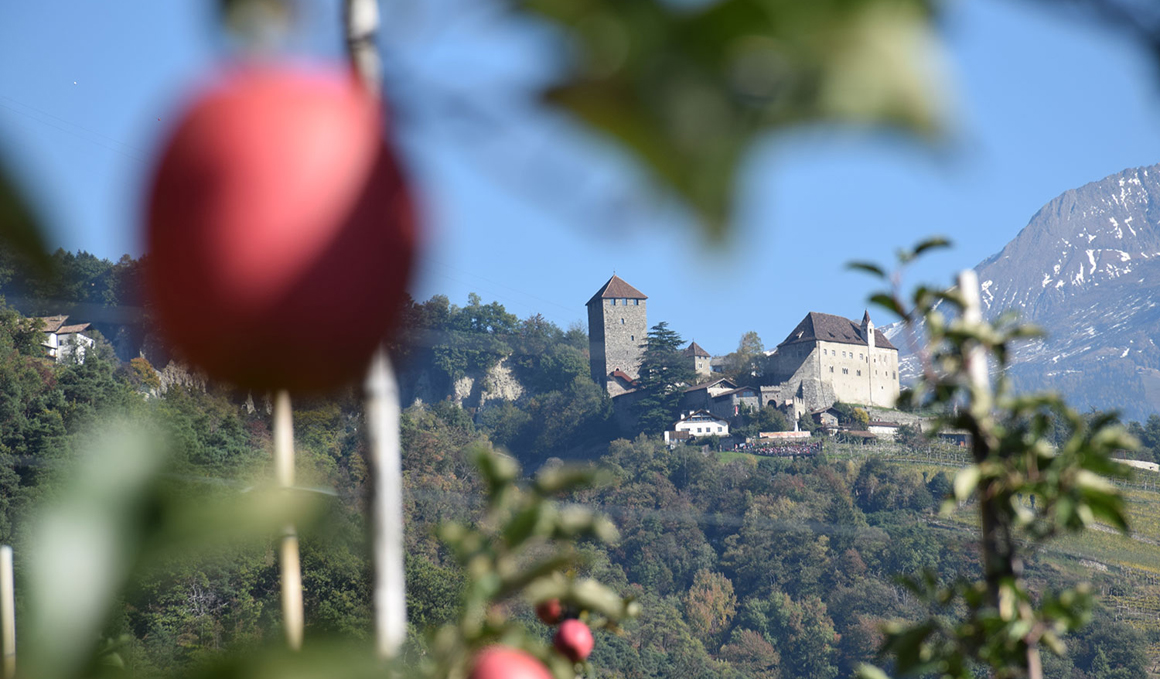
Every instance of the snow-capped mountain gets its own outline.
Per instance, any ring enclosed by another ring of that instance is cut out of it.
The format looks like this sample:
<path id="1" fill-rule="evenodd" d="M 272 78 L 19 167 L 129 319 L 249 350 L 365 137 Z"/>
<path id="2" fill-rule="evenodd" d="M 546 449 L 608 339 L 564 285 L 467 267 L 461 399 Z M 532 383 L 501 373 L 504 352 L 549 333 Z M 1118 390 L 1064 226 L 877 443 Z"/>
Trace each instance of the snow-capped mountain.
<path id="1" fill-rule="evenodd" d="M 1160 333 L 1160 165 L 1127 170 L 1060 195 L 1037 212 L 1023 230 L 998 253 L 977 265 L 985 313 L 991 318 L 1010 308 L 1048 332 L 1047 340 L 1027 344 L 1015 352 L 1011 374 L 1021 388 L 1058 390 L 1079 408 L 1117 409 L 1130 419 L 1142 419 L 1160 410 L 1160 349 L 1154 341 Z"/>

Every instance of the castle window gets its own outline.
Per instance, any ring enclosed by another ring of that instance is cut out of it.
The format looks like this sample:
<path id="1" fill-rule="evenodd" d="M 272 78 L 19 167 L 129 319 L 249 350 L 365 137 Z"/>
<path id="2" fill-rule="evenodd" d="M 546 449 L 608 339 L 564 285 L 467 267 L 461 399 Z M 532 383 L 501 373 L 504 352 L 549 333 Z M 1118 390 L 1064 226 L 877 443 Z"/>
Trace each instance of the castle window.
<path id="1" fill-rule="evenodd" d="M 863 360 L 864 358 L 863 354 L 861 353 L 859 353 L 859 360 Z"/>
<path id="2" fill-rule="evenodd" d="M 614 298 L 610 300 L 610 305 L 615 306 L 616 306 L 616 299 Z"/>
<path id="3" fill-rule="evenodd" d="M 832 366 L 830 366 L 829 369 L 832 374 L 834 371 L 834 367 Z"/>
<path id="4" fill-rule="evenodd" d="M 843 368 L 842 373 L 848 375 L 849 373 L 849 372 L 848 368 Z"/>
<path id="5" fill-rule="evenodd" d="M 620 319 L 621 324 L 625 324 L 625 319 L 623 318 Z"/>
<path id="6" fill-rule="evenodd" d="M 634 305 L 639 305 L 639 299 L 634 299 L 633 302 Z"/>
<path id="7" fill-rule="evenodd" d="M 628 299 L 626 298 L 624 299 L 622 299 L 622 305 L 624 306 L 628 306 Z"/>
<path id="8" fill-rule="evenodd" d="M 857 370 L 856 373 L 857 376 L 861 376 L 861 370 Z"/>
<path id="9" fill-rule="evenodd" d="M 630 335 L 630 341 L 635 341 L 635 337 L 634 335 Z"/>

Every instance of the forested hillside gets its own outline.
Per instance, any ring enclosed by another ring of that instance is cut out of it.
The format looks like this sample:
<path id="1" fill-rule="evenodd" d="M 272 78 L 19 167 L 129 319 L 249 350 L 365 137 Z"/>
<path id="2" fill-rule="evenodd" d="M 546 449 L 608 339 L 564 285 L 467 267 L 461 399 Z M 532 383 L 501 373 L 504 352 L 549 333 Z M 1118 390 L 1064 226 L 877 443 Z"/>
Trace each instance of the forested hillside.
<path id="1" fill-rule="evenodd" d="M 941 457 L 903 447 L 856 449 L 827 444 L 823 456 L 795 460 L 710 452 L 688 445 L 670 451 L 653 436 L 619 438 L 607 397 L 587 376 L 586 338 L 580 329 L 563 330 L 538 317 L 522 320 L 475 297 L 463 308 L 439 297 L 410 307 L 407 340 L 395 349 L 405 374 L 438 375 L 449 392 L 466 375 L 485 375 L 502 362 L 521 387 L 518 397 L 464 407 L 447 398 L 416 403 L 403 412 L 409 642 L 406 655 L 413 660 L 427 652 L 429 631 L 456 617 L 464 575 L 433 533 L 440 521 L 477 519 L 484 491 L 468 458 L 477 446 L 507 449 L 532 469 L 560 458 L 590 458 L 607 471 L 603 483 L 566 499 L 593 505 L 613 518 L 623 537 L 613 548 L 583 544 L 587 571 L 643 604 L 643 615 L 625 626 L 623 636 L 601 635 L 592 657 L 598 677 L 688 677 L 841 678 L 876 656 L 883 620 L 919 618 L 924 612 L 897 579 L 929 572 L 945 582 L 978 571 L 970 508 L 949 519 L 935 513 L 955 468 L 951 450 Z M 35 506 L 54 497 L 95 425 L 122 416 L 162 433 L 168 464 L 169 494 L 207 504 L 238 494 L 272 475 L 270 418 L 264 408 L 246 409 L 245 395 L 213 384 L 205 390 L 176 387 L 158 395 L 155 374 L 145 361 L 122 363 L 104 343 L 81 365 L 57 365 L 42 357 L 38 332 L 29 320 L 5 306 L 0 316 L 0 536 L 22 553 Z M 224 652 L 280 643 L 276 535 L 257 540 L 227 540 L 211 553 L 178 553 L 140 566 L 104 636 L 118 642 L 128 670 L 143 676 L 181 672 Z M 336 635 L 365 640 L 372 627 L 363 504 L 366 479 L 361 404 L 349 393 L 295 401 L 295 434 L 300 484 L 326 492 L 322 518 L 301 530 L 308 639 Z M 1029 567 L 1032 583 L 1039 593 L 1078 578 L 1093 578 L 1109 606 L 1073 640 L 1068 658 L 1048 660 L 1048 677 L 1144 679 L 1160 645 L 1151 611 L 1160 610 L 1156 546 L 1143 537 L 1075 543 L 1068 554 L 1041 554 Z M 1149 507 L 1158 504 L 1154 489 L 1134 497 L 1142 530 L 1151 530 Z M 511 604 L 530 629 L 548 635 L 524 601 Z M 1159 418 L 1138 428 L 1146 436 L 1160 431 Z M 1144 579 L 1121 577 L 1121 564 Z"/>

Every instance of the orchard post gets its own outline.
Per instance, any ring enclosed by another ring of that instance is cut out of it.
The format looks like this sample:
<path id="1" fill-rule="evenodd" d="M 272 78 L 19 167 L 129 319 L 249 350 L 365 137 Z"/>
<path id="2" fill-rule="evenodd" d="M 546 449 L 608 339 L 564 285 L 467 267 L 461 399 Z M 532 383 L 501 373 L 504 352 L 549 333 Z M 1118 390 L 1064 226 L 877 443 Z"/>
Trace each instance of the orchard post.
<path id="1" fill-rule="evenodd" d="M 3 679 L 11 679 L 15 676 L 16 664 L 16 639 L 14 593 L 13 550 L 9 545 L 0 546 L 0 652 L 3 656 Z"/>
<path id="2" fill-rule="evenodd" d="M 374 575 L 373 594 L 375 625 L 376 651 L 381 659 L 390 659 L 397 655 L 406 637 L 406 602 L 403 542 L 403 496 L 399 426 L 400 408 L 397 380 L 385 348 L 380 347 L 372 360 L 365 384 L 365 404 L 373 494 L 371 501 Z M 378 97 L 381 90 L 381 64 L 375 41 L 379 25 L 379 11 L 375 0 L 344 0 L 344 13 L 347 45 L 352 65 L 368 91 Z"/>
<path id="3" fill-rule="evenodd" d="M 298 539 L 295 526 L 289 522 L 284 528 L 280 546 L 280 570 L 283 620 L 288 646 L 293 650 L 299 650 L 302 646 L 304 619 L 301 569 Z M 289 392 L 280 389 L 276 394 L 274 408 L 274 427 L 273 436 L 276 480 L 283 492 L 290 492 L 294 484 L 294 463 L 292 410 Z"/>

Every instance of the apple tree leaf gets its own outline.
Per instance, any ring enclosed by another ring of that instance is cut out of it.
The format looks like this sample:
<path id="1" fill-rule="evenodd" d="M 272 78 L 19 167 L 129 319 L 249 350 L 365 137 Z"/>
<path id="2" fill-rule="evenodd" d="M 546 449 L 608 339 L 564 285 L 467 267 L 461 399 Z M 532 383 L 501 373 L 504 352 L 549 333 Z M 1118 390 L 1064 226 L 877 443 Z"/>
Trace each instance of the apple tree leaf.
<path id="1" fill-rule="evenodd" d="M 518 5 L 562 27 L 575 46 L 573 68 L 565 80 L 545 93 L 548 100 L 626 147 L 662 185 L 676 192 L 698 215 L 707 235 L 718 240 L 727 235 L 737 171 L 747 149 L 762 135 L 800 125 L 821 122 L 894 127 L 934 139 L 945 120 L 939 89 L 938 55 L 930 3 L 918 0 L 723 0 L 693 4 L 658 0 L 518 0 Z"/>

